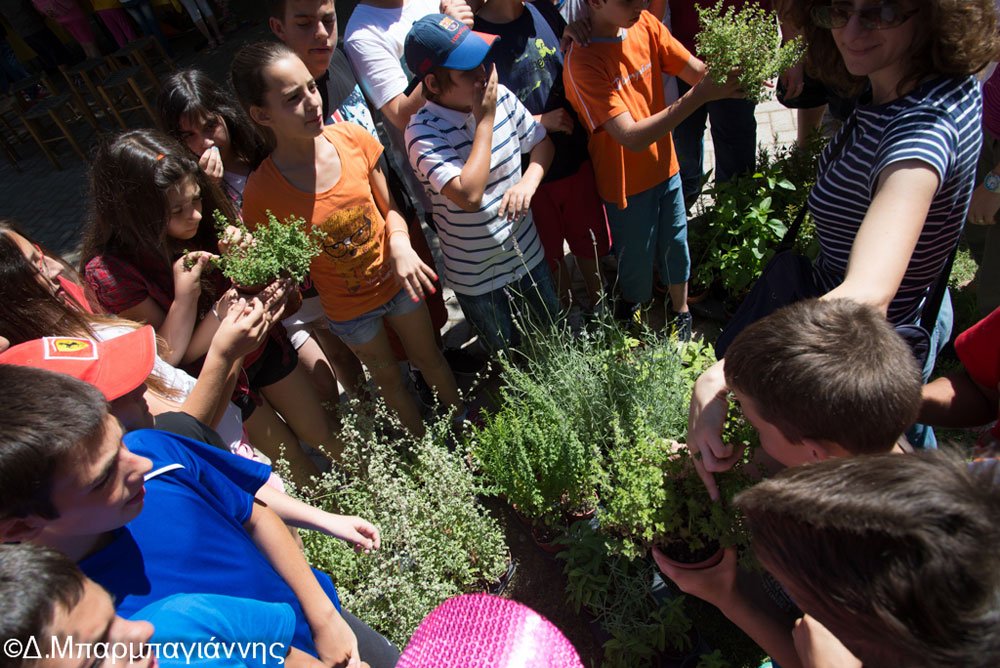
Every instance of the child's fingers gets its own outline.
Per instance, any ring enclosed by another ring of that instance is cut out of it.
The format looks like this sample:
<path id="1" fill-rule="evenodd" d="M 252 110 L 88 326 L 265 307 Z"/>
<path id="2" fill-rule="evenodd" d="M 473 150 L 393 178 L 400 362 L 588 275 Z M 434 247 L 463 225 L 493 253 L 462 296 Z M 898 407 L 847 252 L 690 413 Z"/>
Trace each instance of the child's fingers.
<path id="1" fill-rule="evenodd" d="M 436 288 L 434 284 L 436 277 L 432 271 L 426 265 L 422 265 L 417 275 L 419 280 L 423 287 L 425 294 L 433 294 L 436 292 Z"/>

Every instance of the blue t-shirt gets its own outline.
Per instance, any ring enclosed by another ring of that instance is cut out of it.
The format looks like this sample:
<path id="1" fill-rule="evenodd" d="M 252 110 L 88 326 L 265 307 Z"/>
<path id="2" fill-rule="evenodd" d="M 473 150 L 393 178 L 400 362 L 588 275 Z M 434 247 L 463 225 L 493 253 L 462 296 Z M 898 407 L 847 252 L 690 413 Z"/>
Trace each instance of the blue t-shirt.
<path id="1" fill-rule="evenodd" d="M 316 655 L 311 633 L 296 596 L 259 550 L 242 525 L 251 517 L 254 493 L 266 482 L 271 468 L 192 440 L 152 429 L 127 433 L 123 442 L 132 451 L 153 460 L 153 470 L 146 475 L 144 508 L 137 518 L 116 532 L 112 543 L 78 563 L 84 573 L 108 590 L 115 599 L 119 615 L 130 618 L 143 607 L 177 593 L 218 594 L 291 605 L 297 621 L 292 646 Z M 339 611 L 340 606 L 335 587 L 327 575 L 313 569 L 318 581 Z"/>
<path id="2" fill-rule="evenodd" d="M 218 666 L 256 668 L 280 665 L 288 653 L 296 626 L 295 613 L 289 605 L 281 603 L 266 603 L 243 598 L 206 594 L 177 594 L 147 606 L 136 613 L 133 618 L 151 622 L 155 628 L 151 642 L 160 666 Z"/>

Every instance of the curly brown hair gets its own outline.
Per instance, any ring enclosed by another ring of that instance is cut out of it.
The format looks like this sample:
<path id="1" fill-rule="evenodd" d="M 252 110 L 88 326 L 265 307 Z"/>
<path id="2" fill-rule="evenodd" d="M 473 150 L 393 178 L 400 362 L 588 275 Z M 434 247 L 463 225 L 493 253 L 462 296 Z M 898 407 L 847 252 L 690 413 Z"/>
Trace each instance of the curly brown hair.
<path id="1" fill-rule="evenodd" d="M 993 0 L 910 0 L 899 4 L 911 6 L 918 11 L 911 19 L 919 23 L 911 53 L 909 69 L 896 90 L 901 93 L 910 85 L 932 75 L 966 76 L 979 71 L 996 58 L 1000 49 L 1000 39 L 997 32 L 997 17 Z M 830 30 L 816 26 L 811 18 L 812 8 L 831 4 L 829 0 L 777 0 L 776 5 L 782 20 L 801 31 L 806 47 L 805 64 L 807 73 L 844 95 L 857 95 L 865 88 L 868 79 L 852 75 L 846 67 Z"/>

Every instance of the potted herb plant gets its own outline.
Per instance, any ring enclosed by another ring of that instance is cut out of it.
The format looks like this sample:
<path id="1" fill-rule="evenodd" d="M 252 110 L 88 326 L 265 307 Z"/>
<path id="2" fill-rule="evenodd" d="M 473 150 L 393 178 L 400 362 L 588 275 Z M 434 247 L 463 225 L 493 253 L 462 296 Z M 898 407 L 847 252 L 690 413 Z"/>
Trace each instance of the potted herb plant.
<path id="1" fill-rule="evenodd" d="M 221 255 L 216 264 L 238 290 L 247 294 L 256 294 L 277 279 L 288 278 L 299 284 L 306 278 L 312 259 L 321 253 L 323 234 L 317 229 L 308 229 L 306 223 L 302 218 L 290 217 L 280 223 L 271 212 L 267 212 L 267 221 L 261 224 L 251 233 L 241 220 L 229 221 L 217 210 L 214 215 L 216 230 L 222 236 L 233 226 L 241 235 L 237 243 L 224 244 Z M 286 310 L 286 315 L 293 310 L 290 305 Z"/>
<path id="2" fill-rule="evenodd" d="M 654 544 L 670 559 L 683 568 L 707 568 L 721 561 L 722 549 L 745 541 L 741 532 L 738 518 L 727 504 L 712 501 L 696 472 L 688 449 L 664 438 L 645 436 L 632 443 L 621 443 L 610 455 L 608 484 L 602 493 L 603 506 L 598 515 L 601 529 L 623 539 L 627 553 L 640 554 Z M 740 469 L 717 476 L 724 500 L 751 483 Z"/>
<path id="3" fill-rule="evenodd" d="M 695 39 L 699 55 L 706 63 L 709 69 L 708 74 L 718 83 L 723 83 L 734 69 L 738 71 L 738 77 L 747 100 L 758 103 L 767 96 L 765 83 L 774 78 L 797 63 L 804 51 L 799 37 L 779 45 L 780 39 L 776 14 L 764 10 L 754 3 L 746 3 L 739 11 L 733 7 L 724 8 L 722 0 L 711 7 L 698 7 L 701 28 Z"/>

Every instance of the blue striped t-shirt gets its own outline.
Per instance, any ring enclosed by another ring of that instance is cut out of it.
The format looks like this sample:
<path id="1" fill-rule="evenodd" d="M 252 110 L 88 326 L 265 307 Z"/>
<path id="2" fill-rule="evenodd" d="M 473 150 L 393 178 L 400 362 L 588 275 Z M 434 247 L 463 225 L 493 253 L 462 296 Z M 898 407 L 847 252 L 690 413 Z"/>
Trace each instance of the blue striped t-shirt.
<path id="1" fill-rule="evenodd" d="M 922 83 L 907 95 L 883 105 L 861 105 L 844 127 L 851 135 L 844 140 L 838 135 L 822 155 L 819 165 L 819 176 L 809 198 L 809 206 L 815 221 L 821 249 L 815 268 L 817 283 L 823 292 L 832 290 L 844 280 L 852 245 L 871 202 L 882 171 L 891 164 L 906 160 L 918 160 L 931 166 L 939 175 L 940 183 L 933 199 L 923 228 L 899 288 L 888 309 L 888 320 L 895 325 L 914 323 L 919 319 L 922 302 L 940 274 L 949 255 L 957 243 L 967 212 L 975 181 L 976 164 L 980 148 L 982 103 L 979 87 L 974 77 L 940 78 Z M 831 161 L 830 152 L 841 140 L 844 148 Z M 892 225 L 891 219 L 881 224 Z"/>
<path id="2" fill-rule="evenodd" d="M 429 101 L 412 117 L 405 131 L 405 141 L 410 162 L 422 184 L 431 197 L 433 219 L 436 225 L 444 261 L 446 283 L 457 293 L 474 296 L 489 293 L 519 279 L 543 260 L 542 248 L 530 213 L 519 221 L 510 221 L 497 215 L 503 195 L 521 179 L 521 153 L 527 153 L 545 137 L 545 131 L 516 97 L 502 85 L 498 85 L 489 176 L 480 209 L 474 212 L 465 212 L 441 192 L 444 186 L 460 174 L 471 153 L 476 124 L 471 113 L 450 109 Z"/>

